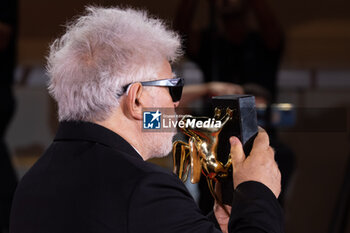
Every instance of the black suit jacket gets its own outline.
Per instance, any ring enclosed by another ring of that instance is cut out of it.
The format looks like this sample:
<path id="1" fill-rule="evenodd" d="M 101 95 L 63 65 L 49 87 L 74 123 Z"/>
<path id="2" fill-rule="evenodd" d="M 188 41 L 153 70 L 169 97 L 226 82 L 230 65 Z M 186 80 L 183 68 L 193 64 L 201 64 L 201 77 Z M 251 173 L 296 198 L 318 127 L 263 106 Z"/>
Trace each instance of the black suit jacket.
<path id="1" fill-rule="evenodd" d="M 207 217 L 203 216 L 183 184 L 175 175 L 157 166 L 144 161 L 136 151 L 122 137 L 103 127 L 92 123 L 80 122 L 62 122 L 54 141 L 44 154 L 23 178 L 16 191 L 12 208 L 10 233 L 116 233 L 157 232 L 162 233 L 185 232 L 220 232 Z M 255 182 L 248 182 L 242 184 L 236 189 L 230 222 L 230 232 L 282 232 L 282 215 L 278 203 L 270 190 L 262 184 Z"/>

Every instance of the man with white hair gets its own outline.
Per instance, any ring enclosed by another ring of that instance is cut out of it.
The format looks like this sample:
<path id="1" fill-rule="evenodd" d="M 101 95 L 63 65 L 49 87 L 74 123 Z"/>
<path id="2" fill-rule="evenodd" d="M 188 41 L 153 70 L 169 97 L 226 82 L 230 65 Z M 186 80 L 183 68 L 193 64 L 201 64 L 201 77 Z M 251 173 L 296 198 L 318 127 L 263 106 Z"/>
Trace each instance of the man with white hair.
<path id="1" fill-rule="evenodd" d="M 52 44 L 48 59 L 49 91 L 58 104 L 60 125 L 54 141 L 44 154 L 23 178 L 16 191 L 12 208 L 10 233 L 31 233 L 146 232 L 174 233 L 179 232 L 277 232 L 283 232 L 281 210 L 276 199 L 280 191 L 280 174 L 266 132 L 260 132 L 255 140 L 251 155 L 246 159 L 240 141 L 234 137 L 230 138 L 235 188 L 231 212 L 229 217 L 219 205 L 214 205 L 214 213 L 207 217 L 203 216 L 185 187 L 175 175 L 145 161 L 153 157 L 166 155 L 170 150 L 173 133 L 146 133 L 142 131 L 142 117 L 144 108 L 151 107 L 175 109 L 179 103 L 183 84 L 181 79 L 174 77 L 169 62 L 174 61 L 181 53 L 179 36 L 166 28 L 160 20 L 150 17 L 144 12 L 130 9 L 89 7 L 86 14 L 68 26 L 66 33 Z"/>

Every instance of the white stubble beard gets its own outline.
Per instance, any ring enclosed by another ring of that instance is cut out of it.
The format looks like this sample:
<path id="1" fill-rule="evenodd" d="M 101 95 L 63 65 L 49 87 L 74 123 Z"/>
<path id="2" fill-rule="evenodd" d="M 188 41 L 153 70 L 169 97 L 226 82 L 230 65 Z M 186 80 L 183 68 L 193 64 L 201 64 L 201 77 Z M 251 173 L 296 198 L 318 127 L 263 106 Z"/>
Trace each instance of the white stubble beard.
<path id="1" fill-rule="evenodd" d="M 160 158 L 165 157 L 170 153 L 172 149 L 173 139 L 176 134 L 177 130 L 176 128 L 172 128 L 171 131 L 161 132 L 142 132 L 143 141 L 143 145 L 147 145 L 148 157 L 149 159 L 154 158 Z M 167 112 L 169 115 L 174 114 L 172 115 L 176 115 L 175 109 L 171 109 L 171 112 Z M 151 92 L 154 98 L 156 99 L 157 97 L 157 92 Z M 153 108 L 158 108 L 156 103 L 155 105 L 155 102 L 152 107 Z"/>
<path id="2" fill-rule="evenodd" d="M 147 145 L 148 149 L 149 158 L 161 158 L 166 156 L 171 152 L 172 148 L 172 146 L 173 138 L 176 133 L 177 132 L 157 132 L 151 133 L 145 133 L 143 134 L 144 138 L 144 145 Z"/>

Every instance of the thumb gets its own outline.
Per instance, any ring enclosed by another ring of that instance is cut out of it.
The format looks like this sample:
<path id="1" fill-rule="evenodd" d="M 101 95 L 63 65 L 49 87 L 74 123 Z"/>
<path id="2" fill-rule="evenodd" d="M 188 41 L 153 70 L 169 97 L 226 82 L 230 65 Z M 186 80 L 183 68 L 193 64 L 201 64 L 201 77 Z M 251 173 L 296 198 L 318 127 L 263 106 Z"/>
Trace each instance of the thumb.
<path id="1" fill-rule="evenodd" d="M 230 149 L 231 158 L 233 166 L 234 166 L 237 164 L 238 164 L 242 163 L 245 159 L 246 158 L 244 153 L 242 145 L 240 141 L 237 137 L 231 136 L 233 137 L 230 137 L 231 151 Z"/>

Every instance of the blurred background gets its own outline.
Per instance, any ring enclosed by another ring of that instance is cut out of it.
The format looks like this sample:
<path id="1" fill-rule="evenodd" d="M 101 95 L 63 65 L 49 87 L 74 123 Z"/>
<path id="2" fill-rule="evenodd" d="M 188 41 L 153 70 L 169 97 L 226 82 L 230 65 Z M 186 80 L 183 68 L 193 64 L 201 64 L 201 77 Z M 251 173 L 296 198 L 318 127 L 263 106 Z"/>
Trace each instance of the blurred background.
<path id="1" fill-rule="evenodd" d="M 273 133 L 288 150 L 289 160 L 280 163 L 286 163 L 288 181 L 285 187 L 283 204 L 286 215 L 286 233 L 307 233 L 350 232 L 350 221 L 349 208 L 350 202 L 349 151 L 350 63 L 350 0 L 296 0 L 292 1 L 260 0 L 265 5 L 258 3 L 242 13 L 246 6 L 240 1 L 232 1 L 238 10 L 234 16 L 229 16 L 227 12 L 220 12 L 215 9 L 225 9 L 226 0 L 204 0 L 192 1 L 172 0 L 165 1 L 157 0 L 102 0 L 98 1 L 78 0 L 71 1 L 17 0 L 17 20 L 0 22 L 0 32 L 2 24 L 10 25 L 17 38 L 11 38 L 16 48 L 16 59 L 13 84 L 4 83 L 0 85 L 12 88 L 16 102 L 11 121 L 6 123 L 3 139 L 7 146 L 10 159 L 15 169 L 15 175 L 19 180 L 33 164 L 53 139 L 57 123 L 55 104 L 46 91 L 45 57 L 48 53 L 48 46 L 52 41 L 63 33 L 65 24 L 76 15 L 84 12 L 84 6 L 89 4 L 106 6 L 121 5 L 147 9 L 152 14 L 161 18 L 182 34 L 185 41 L 187 56 L 174 68 L 192 84 L 213 81 L 228 81 L 214 75 L 215 69 L 222 70 L 220 60 L 220 42 L 221 36 L 229 41 L 240 36 L 245 40 L 243 29 L 238 33 L 223 36 L 230 26 L 225 24 L 224 20 L 241 20 L 242 14 L 249 26 L 260 33 L 264 45 L 259 44 L 260 37 L 255 37 L 245 46 L 251 49 L 243 53 L 243 57 L 255 56 L 255 50 L 272 52 L 268 55 L 257 55 L 254 62 L 259 63 L 261 59 L 274 60 L 266 79 L 262 77 L 257 81 L 244 76 L 236 79 L 238 84 L 257 83 L 270 92 L 267 103 L 289 103 L 298 112 L 307 111 L 286 127 L 274 127 Z M 199 59 L 203 47 L 212 52 L 204 56 L 212 58 L 207 61 Z M 3 63 L 12 58 L 13 47 L 6 56 L 1 57 Z M 6 15 L 9 11 L 5 2 L 0 11 Z M 5 106 L 2 115 L 13 111 Z M 14 179 L 4 173 L 2 180 Z M 172 166 L 167 162 L 158 162 L 165 166 Z M 215 2 L 222 2 L 223 6 L 217 6 Z M 6 209 L 1 214 L 5 220 Z M 8 89 L 1 88 L 3 94 Z M 7 223 L 2 222 L 4 230 Z M 15 182 L 11 184 L 6 183 L 11 188 Z M 204 70 L 211 66 L 211 70 Z M 205 37 L 208 43 L 206 48 Z"/>

